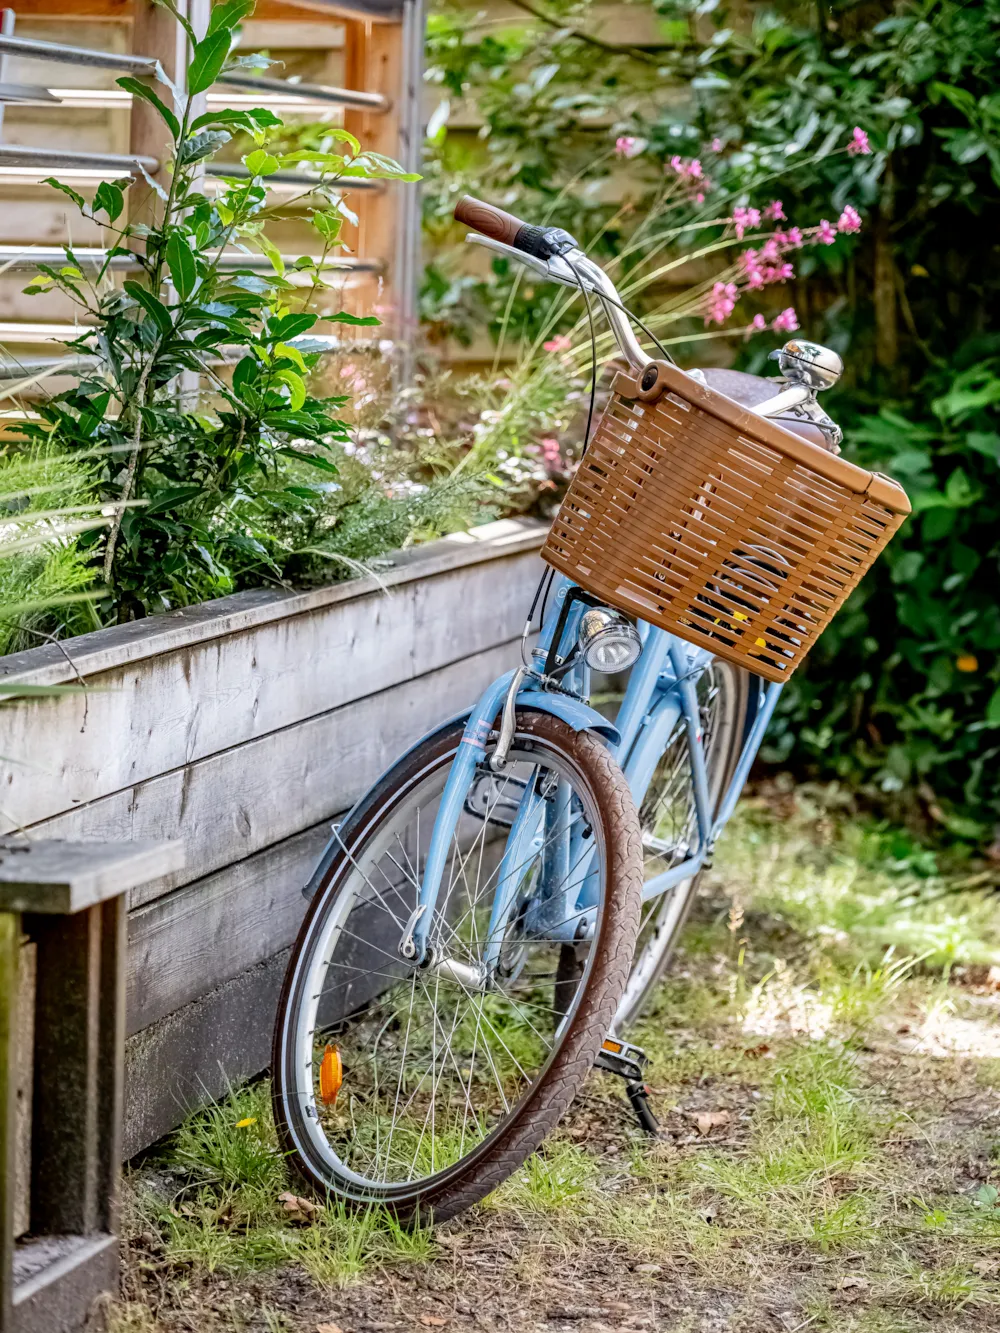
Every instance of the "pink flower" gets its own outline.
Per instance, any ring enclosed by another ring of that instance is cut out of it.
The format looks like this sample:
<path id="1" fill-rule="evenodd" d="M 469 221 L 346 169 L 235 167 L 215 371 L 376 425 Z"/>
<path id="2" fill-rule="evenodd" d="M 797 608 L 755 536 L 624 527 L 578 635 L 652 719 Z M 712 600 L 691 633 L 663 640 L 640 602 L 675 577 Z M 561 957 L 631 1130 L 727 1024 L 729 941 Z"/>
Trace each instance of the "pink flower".
<path id="1" fill-rule="evenodd" d="M 711 141 L 710 148 L 713 153 L 718 154 L 724 150 L 724 144 L 722 138 L 716 137 Z"/>
<path id="2" fill-rule="evenodd" d="M 788 307 L 779 313 L 773 321 L 771 326 L 774 331 L 779 332 L 793 332 L 800 328 L 794 308 Z"/>
<path id="3" fill-rule="evenodd" d="M 759 252 L 751 248 L 744 251 L 738 260 L 743 268 L 744 277 L 747 287 L 752 289 L 761 288 L 764 284 L 764 279 L 760 263 L 761 257 Z"/>
<path id="4" fill-rule="evenodd" d="M 706 327 L 709 323 L 723 323 L 733 311 L 737 302 L 739 293 L 736 284 L 719 282 L 715 283 L 709 299 L 708 309 L 705 318 Z"/>
<path id="5" fill-rule="evenodd" d="M 797 227 L 791 227 L 786 234 L 786 244 L 792 248 L 801 248 L 803 244 L 803 238 L 801 230 Z"/>
<path id="6" fill-rule="evenodd" d="M 553 437 L 542 438 L 540 444 L 543 460 L 547 466 L 554 469 L 559 467 L 562 461 L 559 441 Z"/>
<path id="7" fill-rule="evenodd" d="M 837 230 L 842 233 L 855 233 L 860 231 L 862 226 L 861 216 L 853 206 L 848 204 L 844 209 L 837 222 Z"/>
<path id="8" fill-rule="evenodd" d="M 767 219 L 775 221 L 786 220 L 781 200 L 776 199 L 767 205 L 763 212 L 763 216 Z"/>
<path id="9" fill-rule="evenodd" d="M 780 257 L 780 248 L 777 236 L 771 236 L 765 243 L 760 251 L 760 258 L 767 263 L 776 263 Z"/>
<path id="10" fill-rule="evenodd" d="M 763 314 L 757 313 L 744 331 L 745 340 L 757 333 L 766 331 L 767 327 L 767 322 Z"/>
<path id="11" fill-rule="evenodd" d="M 759 210 L 751 207 L 738 207 L 734 209 L 732 220 L 735 226 L 737 239 L 742 240 L 746 231 L 760 226 L 761 216 Z"/>
<path id="12" fill-rule="evenodd" d="M 702 165 L 699 159 L 693 159 L 687 163 L 678 155 L 674 155 L 670 160 L 670 166 L 678 176 L 694 181 L 704 181 L 704 175 Z"/>
<path id="13" fill-rule="evenodd" d="M 560 334 L 547 341 L 543 344 L 544 350 L 554 353 L 558 353 L 568 350 L 572 344 L 572 340 L 568 335 Z"/>
<path id="14" fill-rule="evenodd" d="M 849 155 L 870 155 L 872 151 L 867 133 L 857 126 L 853 128 L 852 137 L 847 146 L 847 151 Z"/>
<path id="15" fill-rule="evenodd" d="M 622 135 L 617 138 L 615 145 L 615 152 L 617 156 L 629 159 L 634 157 L 641 153 L 643 146 L 639 139 L 630 135 Z"/>
<path id="16" fill-rule="evenodd" d="M 818 243 L 829 245 L 833 244 L 836 239 L 836 232 L 834 228 L 827 219 L 822 219 L 819 224 L 816 230 L 816 239 Z"/>
<path id="17" fill-rule="evenodd" d="M 702 204 L 705 199 L 705 194 L 700 191 L 695 194 L 694 199 L 697 204 Z"/>
<path id="18" fill-rule="evenodd" d="M 356 374 L 356 366 L 352 363 L 348 362 L 342 366 L 339 373 L 341 378 L 349 378 Z"/>

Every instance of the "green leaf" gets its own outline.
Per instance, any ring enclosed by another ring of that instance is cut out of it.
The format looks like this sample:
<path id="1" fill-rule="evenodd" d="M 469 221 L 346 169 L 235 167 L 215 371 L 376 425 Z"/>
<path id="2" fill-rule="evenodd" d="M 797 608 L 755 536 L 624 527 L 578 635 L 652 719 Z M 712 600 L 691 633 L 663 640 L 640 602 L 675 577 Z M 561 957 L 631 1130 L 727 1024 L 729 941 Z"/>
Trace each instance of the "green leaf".
<path id="1" fill-rule="evenodd" d="M 282 383 L 289 389 L 290 399 L 290 407 L 292 412 L 298 412 L 304 405 L 306 398 L 306 386 L 301 376 L 292 370 L 281 370 L 276 373 L 275 378 Z"/>
<path id="2" fill-rule="evenodd" d="M 278 158 L 262 149 L 258 149 L 243 158 L 244 163 L 251 175 L 256 178 L 270 175 L 277 171 L 281 165 Z"/>
<path id="3" fill-rule="evenodd" d="M 311 219 L 312 225 L 328 244 L 335 244 L 339 238 L 343 223 L 343 219 L 337 214 L 331 211 L 313 212 Z"/>
<path id="4" fill-rule="evenodd" d="M 306 163 L 317 166 L 328 172 L 340 172 L 345 166 L 347 159 L 341 155 L 324 152 L 317 150 L 298 150 L 293 152 L 280 155 L 280 167 Z"/>
<path id="5" fill-rule="evenodd" d="M 186 165 L 202 160 L 212 155 L 232 139 L 231 133 L 223 128 L 214 130 L 205 130 L 188 136 L 179 147 L 177 157 L 179 164 Z"/>
<path id="6" fill-rule="evenodd" d="M 188 68 L 188 91 L 194 95 L 205 91 L 215 83 L 229 53 L 232 35 L 228 28 L 218 28 L 195 45 L 193 56 Z"/>
<path id="7" fill-rule="evenodd" d="M 1000 687 L 996 688 L 987 706 L 986 713 L 986 722 L 993 726 L 1000 726 Z"/>
<path id="8" fill-rule="evenodd" d="M 54 178 L 50 177 L 44 179 L 43 183 L 46 184 L 70 197 L 80 210 L 86 210 L 86 201 L 84 197 L 72 188 Z"/>
<path id="9" fill-rule="evenodd" d="M 274 339 L 286 341 L 308 331 L 313 328 L 317 321 L 317 316 L 305 313 L 290 313 L 271 323 L 268 330 L 269 336 Z"/>
<path id="10" fill-rule="evenodd" d="M 195 257 L 189 245 L 179 231 L 174 231 L 167 242 L 165 256 L 174 286 L 181 300 L 185 300 L 192 294 L 197 284 L 197 267 Z"/>
<path id="11" fill-rule="evenodd" d="M 125 290 L 139 303 L 156 324 L 161 335 L 168 335 L 172 330 L 172 321 L 168 309 L 149 291 L 134 280 L 126 280 L 123 285 Z"/>
<path id="12" fill-rule="evenodd" d="M 261 250 L 270 261 L 275 272 L 280 276 L 284 276 L 286 269 L 284 260 L 279 249 L 265 234 L 261 233 L 255 239 Z"/>
<path id="13" fill-rule="evenodd" d="M 356 316 L 344 311 L 340 311 L 323 316 L 324 321 L 355 326 L 373 327 L 381 325 L 381 320 L 375 316 Z"/>
<path id="14" fill-rule="evenodd" d="M 213 7 L 207 33 L 212 34 L 222 29 L 231 30 L 252 13 L 255 7 L 256 0 L 222 0 L 222 3 L 216 3 Z"/>
<path id="15" fill-rule="evenodd" d="M 176 116 L 153 90 L 138 79 L 130 76 L 126 76 L 116 80 L 117 85 L 126 91 L 150 104 L 158 113 L 170 130 L 172 137 L 176 140 L 180 134 L 180 124 Z"/>
<path id="16" fill-rule="evenodd" d="M 98 186 L 94 200 L 93 209 L 94 213 L 101 211 L 106 212 L 110 222 L 114 223 L 121 214 L 124 208 L 124 193 L 117 185 L 103 180 Z"/>
<path id="17" fill-rule="evenodd" d="M 207 112 L 195 119 L 190 128 L 193 134 L 206 126 L 219 125 L 242 129 L 251 134 L 260 129 L 274 128 L 282 125 L 282 121 L 270 111 L 262 108 L 245 110 L 223 109 Z"/>
<path id="18" fill-rule="evenodd" d="M 283 357 L 292 361 L 297 367 L 302 374 L 307 373 L 308 368 L 302 353 L 296 346 L 283 342 L 277 342 L 274 347 L 274 355 L 277 357 Z"/>

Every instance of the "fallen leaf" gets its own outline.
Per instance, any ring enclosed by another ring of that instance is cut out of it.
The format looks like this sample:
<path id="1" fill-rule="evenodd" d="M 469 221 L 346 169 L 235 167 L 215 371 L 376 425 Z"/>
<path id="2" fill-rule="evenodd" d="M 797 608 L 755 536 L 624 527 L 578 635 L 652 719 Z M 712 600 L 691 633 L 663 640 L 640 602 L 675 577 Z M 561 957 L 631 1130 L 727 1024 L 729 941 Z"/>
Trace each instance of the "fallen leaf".
<path id="1" fill-rule="evenodd" d="M 336 1324 L 330 1322 L 318 1324 L 316 1327 L 315 1333 L 343 1333 L 343 1330 Z"/>
<path id="2" fill-rule="evenodd" d="M 650 1274 L 662 1272 L 662 1266 L 654 1263 L 645 1263 L 637 1265 L 634 1271 L 638 1273 L 645 1273 Z"/>
<path id="3" fill-rule="evenodd" d="M 988 971 L 986 979 L 986 985 L 988 989 L 1000 991 L 1000 966 L 995 965 L 991 965 Z"/>
<path id="4" fill-rule="evenodd" d="M 285 1212 L 303 1219 L 310 1218 L 320 1211 L 320 1206 L 314 1202 L 289 1191 L 285 1191 L 277 1197 Z"/>
<path id="5" fill-rule="evenodd" d="M 432 1327 L 445 1327 L 449 1321 L 445 1318 L 431 1315 L 424 1315 L 420 1317 L 420 1323 L 425 1326 Z"/>
<path id="6" fill-rule="evenodd" d="M 249 1127 L 257 1123 L 256 1117 L 246 1117 L 236 1123 L 235 1128 L 240 1129 Z"/>
<path id="7" fill-rule="evenodd" d="M 694 1118 L 698 1132 L 703 1136 L 708 1136 L 713 1128 L 721 1127 L 727 1125 L 730 1120 L 730 1113 L 724 1109 L 719 1111 L 697 1113 Z"/>
<path id="8" fill-rule="evenodd" d="M 770 1048 L 768 1043 L 764 1042 L 755 1047 L 744 1050 L 744 1057 L 751 1059 L 758 1059 L 770 1054 Z"/>

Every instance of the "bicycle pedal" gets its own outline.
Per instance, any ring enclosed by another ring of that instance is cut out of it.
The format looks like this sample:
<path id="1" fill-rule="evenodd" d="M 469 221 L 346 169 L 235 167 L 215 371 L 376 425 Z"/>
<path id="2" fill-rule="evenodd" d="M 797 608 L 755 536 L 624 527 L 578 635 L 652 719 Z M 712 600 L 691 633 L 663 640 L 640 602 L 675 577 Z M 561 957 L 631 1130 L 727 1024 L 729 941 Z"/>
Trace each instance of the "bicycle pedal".
<path id="1" fill-rule="evenodd" d="M 641 1128 L 647 1133 L 656 1136 L 659 1131 L 659 1123 L 648 1102 L 651 1090 L 645 1082 L 643 1074 L 649 1060 L 642 1048 L 610 1035 L 603 1043 L 595 1062 L 596 1067 L 623 1079 L 627 1096 Z"/>
<path id="2" fill-rule="evenodd" d="M 648 1063 L 648 1058 L 640 1047 L 622 1040 L 612 1035 L 605 1039 L 595 1061 L 596 1067 L 632 1082 L 642 1082 L 644 1070 Z"/>

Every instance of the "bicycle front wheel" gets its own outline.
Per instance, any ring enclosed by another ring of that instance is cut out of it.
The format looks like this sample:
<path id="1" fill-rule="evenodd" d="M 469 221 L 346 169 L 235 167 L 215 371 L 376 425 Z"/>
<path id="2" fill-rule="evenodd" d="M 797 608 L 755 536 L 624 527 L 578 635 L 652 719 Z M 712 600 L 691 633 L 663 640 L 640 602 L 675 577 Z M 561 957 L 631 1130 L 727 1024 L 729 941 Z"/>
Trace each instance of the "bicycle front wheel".
<path id="1" fill-rule="evenodd" d="M 402 1218 L 446 1219 L 485 1195 L 521 1164 L 565 1111 L 607 1034 L 625 983 L 638 923 L 642 863 L 638 817 L 620 771 L 599 739 L 542 712 L 519 708 L 515 737 L 502 776 L 479 765 L 450 849 L 422 967 L 404 960 L 398 946 L 416 905 L 431 831 L 463 730 L 461 723 L 445 725 L 390 770 L 339 830 L 338 845 L 307 914 L 289 963 L 279 1007 L 272 1067 L 274 1112 L 282 1145 L 311 1184 L 352 1204 L 383 1203 Z M 570 978 L 559 965 L 569 939 L 581 963 Z"/>

